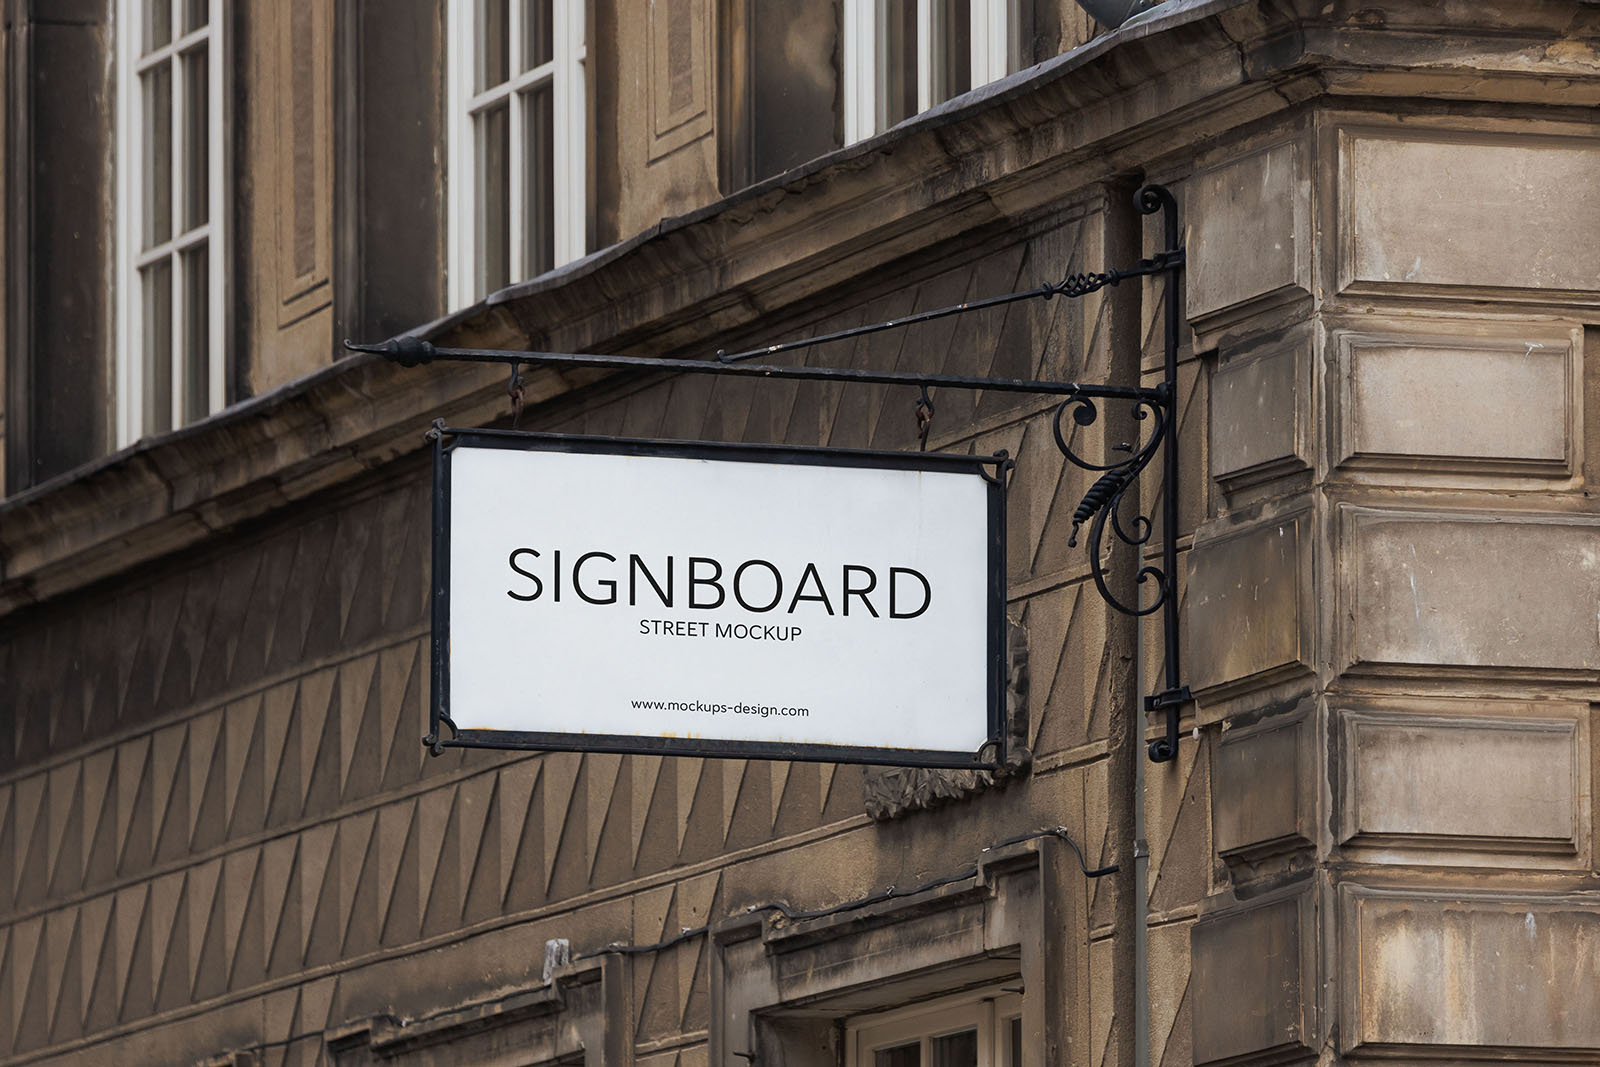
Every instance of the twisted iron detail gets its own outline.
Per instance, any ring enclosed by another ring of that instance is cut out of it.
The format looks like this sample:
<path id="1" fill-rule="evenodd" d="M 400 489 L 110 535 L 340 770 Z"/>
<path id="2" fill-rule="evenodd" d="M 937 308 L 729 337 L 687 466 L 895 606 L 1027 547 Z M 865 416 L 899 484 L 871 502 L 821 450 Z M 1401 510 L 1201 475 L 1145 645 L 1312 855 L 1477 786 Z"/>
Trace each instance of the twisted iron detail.
<path id="1" fill-rule="evenodd" d="M 1059 451 L 1070 462 L 1084 470 L 1103 473 L 1086 492 L 1075 512 L 1069 546 L 1076 546 L 1081 525 L 1090 523 L 1087 547 L 1092 577 L 1101 596 L 1117 611 L 1135 617 L 1149 616 L 1163 607 L 1171 591 L 1163 569 L 1150 563 L 1140 568 L 1135 580 L 1140 586 L 1153 579 L 1158 593 L 1153 601 L 1144 605 L 1128 605 L 1115 596 L 1107 586 L 1102 549 L 1107 524 L 1118 540 L 1136 549 L 1149 541 L 1154 528 L 1151 518 L 1138 513 L 1125 526 L 1121 511 L 1124 496 L 1164 443 L 1166 422 L 1170 415 L 1166 396 L 1135 401 L 1132 414 L 1137 421 L 1153 418 L 1153 424 L 1139 447 L 1123 446 L 1131 451 L 1128 458 L 1112 463 L 1097 463 L 1084 459 L 1073 450 L 1063 430 L 1063 420 L 1070 407 L 1074 423 L 1087 427 L 1098 419 L 1098 409 L 1091 398 L 1073 395 L 1057 406 L 1051 423 Z"/>
<path id="2" fill-rule="evenodd" d="M 1103 272 L 1091 272 L 1067 274 L 1060 282 L 1042 287 L 1046 298 L 1058 295 L 1076 299 L 1109 286 L 1116 286 L 1123 276 L 1116 269 Z"/>

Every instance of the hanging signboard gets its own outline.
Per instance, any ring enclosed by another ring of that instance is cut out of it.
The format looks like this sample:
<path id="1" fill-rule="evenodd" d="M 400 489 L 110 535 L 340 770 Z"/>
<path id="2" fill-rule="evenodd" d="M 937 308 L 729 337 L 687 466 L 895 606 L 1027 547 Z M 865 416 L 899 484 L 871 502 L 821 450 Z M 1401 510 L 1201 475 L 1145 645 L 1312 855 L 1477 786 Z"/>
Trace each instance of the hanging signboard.
<path id="1" fill-rule="evenodd" d="M 1002 758 L 1004 583 L 1004 458 L 628 440 L 442 429 L 435 450 L 432 738 L 436 746 L 590 750 L 973 767 Z"/>

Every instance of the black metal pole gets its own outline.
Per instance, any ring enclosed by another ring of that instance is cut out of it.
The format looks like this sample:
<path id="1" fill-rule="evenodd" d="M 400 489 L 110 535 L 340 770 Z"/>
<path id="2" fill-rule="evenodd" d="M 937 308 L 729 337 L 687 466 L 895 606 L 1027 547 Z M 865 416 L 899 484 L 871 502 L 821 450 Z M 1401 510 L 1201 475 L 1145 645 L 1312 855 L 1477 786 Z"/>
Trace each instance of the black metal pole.
<path id="1" fill-rule="evenodd" d="M 1177 431 L 1178 417 L 1178 355 L 1180 326 L 1179 281 L 1184 258 L 1170 257 L 1164 275 L 1164 358 L 1162 387 L 1167 405 L 1167 417 L 1164 424 L 1164 465 L 1162 521 L 1163 639 L 1165 690 L 1146 699 L 1146 711 L 1161 710 L 1167 714 L 1166 735 L 1151 742 L 1147 752 L 1154 763 L 1176 759 L 1181 706 L 1191 698 L 1187 687 L 1181 685 L 1179 596 L 1177 566 L 1179 460 Z M 1147 214 L 1163 212 L 1165 250 L 1170 252 L 1179 249 L 1179 232 L 1176 200 L 1169 190 L 1159 186 L 1147 186 L 1139 192 L 1140 209 Z"/>

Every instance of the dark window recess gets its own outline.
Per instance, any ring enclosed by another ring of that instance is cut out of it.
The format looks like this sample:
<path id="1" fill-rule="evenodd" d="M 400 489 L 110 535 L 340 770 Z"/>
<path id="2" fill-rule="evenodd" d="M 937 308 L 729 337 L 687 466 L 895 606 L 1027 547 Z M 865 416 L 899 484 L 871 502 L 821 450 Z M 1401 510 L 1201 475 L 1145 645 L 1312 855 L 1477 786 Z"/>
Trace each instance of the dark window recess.
<path id="1" fill-rule="evenodd" d="M 725 128 L 732 140 L 725 155 L 729 162 L 724 174 L 725 193 L 798 166 L 840 146 L 839 5 L 833 0 L 728 0 L 723 53 L 728 85 L 735 87 L 726 103 Z"/>
<path id="2" fill-rule="evenodd" d="M 888 129 L 918 112 L 917 25 L 917 0 L 883 0 L 882 80 L 881 95 L 883 112 L 879 124 L 880 129 Z"/>
<path id="3" fill-rule="evenodd" d="M 931 1042 L 932 1060 L 932 1067 L 978 1067 L 978 1035 L 976 1029 L 970 1029 L 933 1038 Z"/>
<path id="4" fill-rule="evenodd" d="M 444 140 L 443 58 L 445 49 L 443 6 L 435 0 L 346 0 L 336 6 L 334 119 L 336 144 L 334 234 L 338 336 L 392 336 L 444 312 L 444 184 L 436 152 Z"/>
<path id="5" fill-rule="evenodd" d="M 936 65 L 933 74 L 934 104 L 939 103 L 966 92 L 972 88 L 971 65 L 971 8 L 969 0 L 936 0 L 934 7 L 938 47 L 932 60 Z"/>
<path id="6" fill-rule="evenodd" d="M 51 20 L 54 4 L 26 4 L 6 6 L 3 53 L 9 62 L 1 157 L 5 241 L 0 244 L 0 280 L 6 288 L 4 397 L 5 468 L 0 495 L 13 494 L 87 462 L 110 450 L 113 398 L 108 372 L 113 345 L 112 310 L 105 284 L 113 253 L 111 209 L 115 188 L 111 168 L 113 99 L 108 49 L 113 38 L 101 15 L 83 20 Z"/>

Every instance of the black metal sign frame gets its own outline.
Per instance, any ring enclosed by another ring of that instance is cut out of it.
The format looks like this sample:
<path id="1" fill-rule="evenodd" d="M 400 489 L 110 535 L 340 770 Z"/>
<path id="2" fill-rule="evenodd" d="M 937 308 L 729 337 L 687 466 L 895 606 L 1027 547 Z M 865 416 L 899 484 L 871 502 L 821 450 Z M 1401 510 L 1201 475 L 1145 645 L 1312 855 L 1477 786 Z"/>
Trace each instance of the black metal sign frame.
<path id="1" fill-rule="evenodd" d="M 1014 463 L 1004 451 L 991 456 L 840 449 L 566 435 L 447 427 L 440 421 L 427 433 L 433 444 L 431 708 L 427 744 L 436 755 L 451 747 L 532 750 L 601 751 L 610 753 L 752 758 L 968 769 L 996 769 L 1005 761 L 1006 481 Z M 461 447 L 603 455 L 700 459 L 717 461 L 905 471 L 953 472 L 977 475 L 986 483 L 986 648 L 972 653 L 986 657 L 986 741 L 974 752 L 588 733 L 534 732 L 458 728 L 450 713 L 450 619 L 451 457 Z"/>
<path id="2" fill-rule="evenodd" d="M 929 391 L 937 387 L 1062 397 L 1053 415 L 1054 438 L 1065 460 L 1098 476 L 1077 507 L 1070 544 L 1076 545 L 1079 526 L 1088 523 L 1088 570 L 1101 597 L 1115 610 L 1134 618 L 1161 613 L 1165 688 L 1144 699 L 1144 711 L 1165 715 L 1165 732 L 1147 745 L 1153 763 L 1176 759 L 1181 709 L 1193 698 L 1181 678 L 1177 567 L 1179 471 L 1176 434 L 1181 283 L 1187 257 L 1180 241 L 1177 201 L 1167 188 L 1152 184 L 1140 188 L 1133 199 L 1140 214 L 1162 216 L 1163 249 L 1130 267 L 1067 275 L 1058 282 L 817 336 L 776 343 L 737 353 L 717 352 L 714 359 L 663 359 L 616 355 L 437 347 L 419 337 L 403 336 L 377 344 L 344 343 L 351 350 L 378 354 L 408 368 L 442 360 L 509 365 L 513 412 L 521 413 L 522 365 L 598 369 L 622 373 L 680 373 L 781 380 L 912 386 L 922 390 L 916 410 L 923 448 L 933 412 Z M 1158 278 L 1163 286 L 1163 380 L 1155 386 L 1141 387 L 749 362 L 754 360 L 1030 299 L 1076 298 L 1140 277 Z M 1103 463 L 1084 458 L 1072 446 L 1062 424 L 1068 415 L 1079 427 L 1093 424 L 1098 418 L 1097 401 L 1130 402 L 1133 416 L 1149 427 L 1141 443 L 1116 446 L 1126 457 Z M 1161 550 L 1155 562 L 1144 551 L 1156 529 L 1156 517 L 1139 510 L 1125 519 L 1122 504 L 1159 451 L 1163 454 L 1160 514 Z M 1107 584 L 1105 538 L 1107 531 L 1133 552 L 1136 583 L 1155 595 L 1131 604 L 1121 601 Z M 437 717 L 427 742 L 438 753 L 441 744 Z M 915 458 L 926 453 L 875 453 Z M 744 745 L 730 755 L 752 755 Z M 650 747 L 612 751 L 665 751 Z"/>

